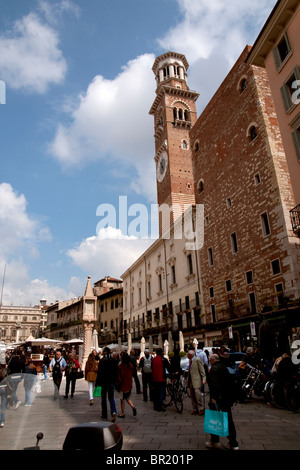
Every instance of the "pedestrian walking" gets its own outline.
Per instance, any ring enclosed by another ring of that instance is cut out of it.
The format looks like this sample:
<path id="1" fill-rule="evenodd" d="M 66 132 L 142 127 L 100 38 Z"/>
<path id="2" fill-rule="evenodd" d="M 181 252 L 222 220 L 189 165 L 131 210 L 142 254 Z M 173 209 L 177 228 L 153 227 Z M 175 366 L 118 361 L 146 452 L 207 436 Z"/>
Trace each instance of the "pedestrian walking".
<path id="1" fill-rule="evenodd" d="M 99 362 L 96 358 L 98 357 L 93 353 L 95 352 L 91 352 L 88 357 L 85 367 L 84 374 L 85 379 L 88 383 L 88 387 L 89 395 L 90 405 L 93 405 L 93 395 L 96 382 L 98 369 Z"/>
<path id="2" fill-rule="evenodd" d="M 36 383 L 37 381 L 37 370 L 33 363 L 32 359 L 31 358 L 27 358 L 25 363 L 25 367 L 24 382 L 23 381 L 25 392 L 25 406 L 30 406 L 32 405 L 31 394 L 32 389 Z"/>
<path id="3" fill-rule="evenodd" d="M 71 386 L 71 398 L 73 398 L 75 391 L 76 384 L 77 374 L 80 368 L 80 366 L 77 360 L 72 353 L 70 353 L 66 361 L 65 375 L 66 379 L 66 383 L 64 399 L 68 399 L 68 397 L 70 389 L 70 384 Z"/>
<path id="4" fill-rule="evenodd" d="M 132 364 L 129 356 L 127 352 L 123 352 L 121 356 L 121 362 L 118 367 L 118 383 L 120 388 L 121 404 L 121 413 L 117 416 L 121 418 L 125 418 L 125 402 L 126 400 L 132 410 L 134 416 L 136 416 L 137 412 L 135 407 L 130 397 L 131 395 L 133 378 L 134 374 L 134 368 Z"/>
<path id="5" fill-rule="evenodd" d="M 231 407 L 232 407 L 234 399 L 231 379 L 230 374 L 225 364 L 220 359 L 219 354 L 213 354 L 210 358 L 211 368 L 208 377 L 208 384 L 210 395 L 209 409 L 223 411 L 228 413 L 228 445 L 223 447 L 234 450 L 239 450 L 236 434 L 235 424 L 233 420 Z M 222 447 L 219 441 L 219 436 L 211 434 L 210 442 L 206 442 L 206 447 L 210 449 L 221 448 Z"/>
<path id="6" fill-rule="evenodd" d="M 203 386 L 206 382 L 206 376 L 204 366 L 201 360 L 195 355 L 195 351 L 189 350 L 187 355 L 189 359 L 189 366 L 188 381 L 190 389 L 191 398 L 193 410 L 191 414 L 196 415 L 204 415 L 204 405 L 202 401 L 202 395 L 201 391 Z"/>
<path id="7" fill-rule="evenodd" d="M 147 402 L 148 400 L 148 388 L 149 390 L 149 397 L 150 401 L 153 401 L 153 396 L 152 373 L 152 365 L 153 357 L 150 353 L 149 349 L 145 349 L 144 354 L 144 356 L 140 359 L 139 366 L 141 370 L 142 376 L 143 397 L 143 401 Z"/>
<path id="8" fill-rule="evenodd" d="M 152 362 L 152 373 L 153 395 L 153 404 L 154 410 L 161 412 L 165 410 L 163 403 L 166 395 L 166 369 L 171 373 L 170 365 L 166 358 L 163 355 L 163 350 L 159 347 L 156 352 L 156 356 L 154 358 Z"/>
<path id="9" fill-rule="evenodd" d="M 64 372 L 67 365 L 65 359 L 61 356 L 61 351 L 57 350 L 54 357 L 51 361 L 49 365 L 49 369 L 52 374 L 54 386 L 54 399 L 57 399 L 59 396 L 59 391 L 62 379 L 63 372 Z"/>
<path id="10" fill-rule="evenodd" d="M 46 380 L 48 379 L 48 375 L 47 374 L 50 362 L 50 360 L 49 356 L 47 352 L 44 353 L 43 362 L 43 366 L 44 380 Z"/>
<path id="11" fill-rule="evenodd" d="M 18 399 L 17 392 L 18 387 L 23 378 L 23 375 L 25 371 L 25 356 L 23 352 L 17 351 L 15 355 L 12 356 L 8 364 L 9 375 L 8 380 L 10 385 L 12 397 L 12 405 L 16 410 L 22 402 Z"/>
<path id="12" fill-rule="evenodd" d="M 137 361 L 134 350 L 132 350 L 130 351 L 130 355 L 129 357 L 134 369 L 133 373 L 133 377 L 135 384 L 136 388 L 136 392 L 137 394 L 141 394 L 141 387 L 139 379 L 137 372 Z"/>
<path id="13" fill-rule="evenodd" d="M 105 347 L 103 350 L 103 357 L 100 359 L 98 369 L 96 382 L 95 386 L 102 386 L 101 397 L 102 412 L 101 419 L 107 419 L 107 397 L 110 404 L 110 411 L 113 421 L 115 421 L 117 415 L 115 402 L 114 397 L 114 385 L 118 379 L 118 364 L 116 360 L 112 358 L 109 347 Z"/>

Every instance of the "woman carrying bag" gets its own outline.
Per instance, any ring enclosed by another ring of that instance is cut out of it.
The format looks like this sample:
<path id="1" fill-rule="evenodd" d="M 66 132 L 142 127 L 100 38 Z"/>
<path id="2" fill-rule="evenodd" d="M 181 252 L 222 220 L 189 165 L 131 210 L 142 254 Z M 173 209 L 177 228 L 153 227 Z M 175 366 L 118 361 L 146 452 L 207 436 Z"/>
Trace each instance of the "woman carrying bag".
<path id="1" fill-rule="evenodd" d="M 85 372 L 84 370 L 85 378 L 85 379 L 88 383 L 89 397 L 90 401 L 90 405 L 93 405 L 93 400 L 95 385 L 97 377 L 98 367 L 99 362 L 96 358 L 95 353 L 91 352 L 88 357 L 85 367 Z"/>

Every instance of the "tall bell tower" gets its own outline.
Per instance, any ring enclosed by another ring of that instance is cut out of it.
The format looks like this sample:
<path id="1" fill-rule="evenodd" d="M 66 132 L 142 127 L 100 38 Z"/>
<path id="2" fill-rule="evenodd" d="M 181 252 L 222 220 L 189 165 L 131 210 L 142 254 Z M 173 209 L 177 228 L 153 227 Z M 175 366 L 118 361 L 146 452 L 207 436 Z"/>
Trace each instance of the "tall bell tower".
<path id="1" fill-rule="evenodd" d="M 187 206 L 195 203 L 194 183 L 189 135 L 189 131 L 197 120 L 196 109 L 196 104 L 199 94 L 189 89 L 187 82 L 187 72 L 189 65 L 184 55 L 170 51 L 156 58 L 152 68 L 157 83 L 156 97 L 149 112 L 154 117 L 155 157 L 157 184 L 157 198 L 159 206 L 166 205 L 174 209 L 171 222 L 175 221 L 184 211 Z M 159 225 L 161 235 L 165 228 L 160 220 Z"/>

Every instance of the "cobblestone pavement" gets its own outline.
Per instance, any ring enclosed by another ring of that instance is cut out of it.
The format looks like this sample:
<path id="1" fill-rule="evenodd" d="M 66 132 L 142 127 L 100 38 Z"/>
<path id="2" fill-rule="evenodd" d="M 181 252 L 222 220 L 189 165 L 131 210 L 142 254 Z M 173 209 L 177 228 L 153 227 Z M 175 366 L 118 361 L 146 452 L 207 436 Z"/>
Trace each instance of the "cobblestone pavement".
<path id="1" fill-rule="evenodd" d="M 4 427 L 0 429 L 0 450 L 19 450 L 35 445 L 37 432 L 42 432 L 45 436 L 40 442 L 40 450 L 61 450 L 66 435 L 70 427 L 86 422 L 95 421 L 100 421 L 101 411 L 100 398 L 95 398 L 93 407 L 89 405 L 87 382 L 83 379 L 77 380 L 75 395 L 67 400 L 63 399 L 65 383 L 63 378 L 59 400 L 53 400 L 53 383 L 51 378 L 46 381 L 41 381 L 41 393 L 33 395 L 33 403 L 31 407 L 24 407 L 24 390 L 23 383 L 19 384 L 18 395 L 21 404 L 16 410 L 8 408 Z M 184 397 L 184 409 L 180 415 L 173 406 L 169 407 L 166 412 L 155 412 L 151 402 L 143 402 L 143 394 L 135 394 L 135 386 L 132 393 L 132 400 L 137 410 L 137 417 L 133 416 L 130 407 L 126 404 L 125 419 L 117 418 L 117 422 L 123 433 L 123 445 L 122 450 L 135 451 L 149 450 L 154 451 L 198 451 L 205 450 L 205 443 L 210 437 L 203 432 L 203 416 L 197 416 L 191 415 L 192 408 L 191 401 L 188 397 Z M 237 431 L 240 450 L 300 450 L 300 413 L 295 414 L 283 409 L 277 409 L 265 403 L 260 399 L 255 399 L 244 404 L 239 404 L 233 408 L 233 415 Z M 120 411 L 119 393 L 115 393 L 118 414 Z M 221 442 L 226 443 L 227 439 L 222 437 Z"/>

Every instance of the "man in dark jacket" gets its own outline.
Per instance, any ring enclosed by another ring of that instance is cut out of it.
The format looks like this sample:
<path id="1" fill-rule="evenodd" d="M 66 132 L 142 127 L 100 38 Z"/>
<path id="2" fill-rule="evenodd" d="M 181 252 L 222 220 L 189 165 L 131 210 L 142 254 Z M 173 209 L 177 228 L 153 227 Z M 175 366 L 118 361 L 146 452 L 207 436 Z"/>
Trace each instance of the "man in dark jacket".
<path id="1" fill-rule="evenodd" d="M 222 362 L 217 354 L 213 354 L 210 358 L 211 368 L 208 377 L 208 382 L 210 397 L 209 408 L 213 410 L 220 410 L 228 413 L 228 419 L 229 435 L 228 434 L 229 445 L 224 447 L 234 450 L 238 450 L 238 443 L 236 439 L 236 431 L 232 416 L 231 408 L 233 403 L 233 395 L 232 384 L 230 374 L 225 364 Z M 206 448 L 220 448 L 222 447 L 219 441 L 219 436 L 211 435 L 211 441 L 206 443 Z"/>
<path id="2" fill-rule="evenodd" d="M 99 363 L 96 382 L 96 386 L 101 386 L 102 388 L 101 396 L 102 412 L 101 419 L 107 419 L 107 396 L 110 403 L 110 410 L 113 423 L 116 419 L 116 409 L 114 397 L 114 385 L 117 381 L 118 375 L 118 362 L 111 356 L 109 347 L 105 347 L 103 351 L 103 357 Z"/>

